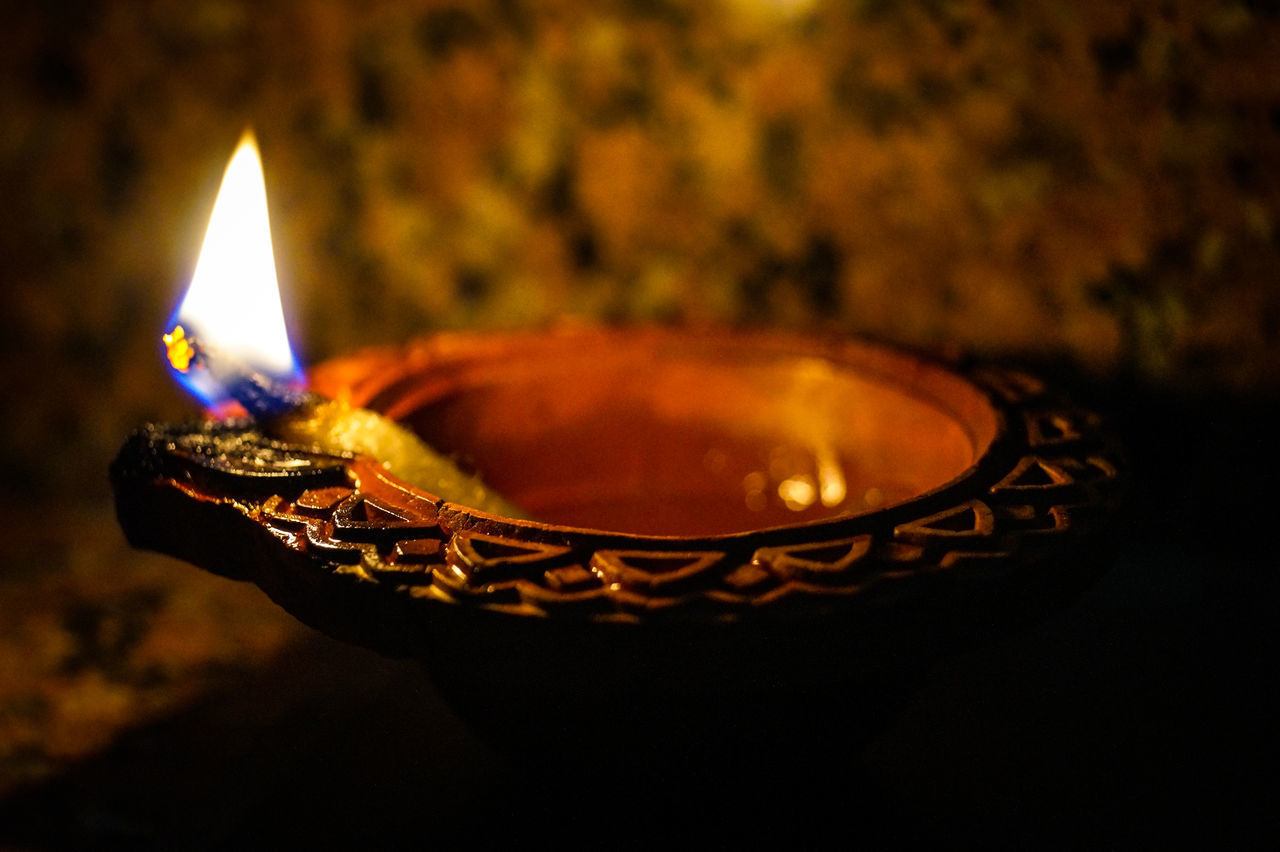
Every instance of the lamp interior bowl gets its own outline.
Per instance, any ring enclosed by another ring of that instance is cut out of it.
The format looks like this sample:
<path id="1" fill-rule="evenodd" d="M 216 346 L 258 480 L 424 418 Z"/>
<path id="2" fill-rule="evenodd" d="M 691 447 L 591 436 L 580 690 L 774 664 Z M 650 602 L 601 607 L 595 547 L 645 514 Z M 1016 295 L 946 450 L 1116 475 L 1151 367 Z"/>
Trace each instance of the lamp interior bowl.
<path id="1" fill-rule="evenodd" d="M 982 394 L 960 377 L 908 354 L 857 343 L 816 343 L 799 336 L 737 334 L 677 335 L 652 328 L 477 338 L 446 349 L 414 348 L 372 352 L 319 368 L 312 380 L 321 393 L 341 394 L 409 425 L 431 444 L 479 473 L 491 486 L 544 523 L 651 536 L 722 535 L 852 515 L 896 505 L 940 487 L 961 475 L 983 454 L 996 432 L 996 415 Z"/>

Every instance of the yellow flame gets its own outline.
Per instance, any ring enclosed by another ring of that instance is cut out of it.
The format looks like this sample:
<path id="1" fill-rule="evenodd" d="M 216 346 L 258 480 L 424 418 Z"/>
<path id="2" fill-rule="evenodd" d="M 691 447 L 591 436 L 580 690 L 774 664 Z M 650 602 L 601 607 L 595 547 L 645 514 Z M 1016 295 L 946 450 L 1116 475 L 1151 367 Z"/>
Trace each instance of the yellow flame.
<path id="1" fill-rule="evenodd" d="M 196 353 L 190 342 L 195 335 L 204 349 L 275 377 L 297 376 L 297 365 L 289 344 L 279 292 L 271 241 L 264 177 L 258 149 L 252 132 L 246 131 L 227 166 L 191 284 L 174 316 L 173 342 L 167 334 L 164 342 L 175 370 L 187 372 Z"/>
<path id="2" fill-rule="evenodd" d="M 196 357 L 196 351 L 190 340 L 186 337 L 185 330 L 181 325 L 176 325 L 172 332 L 164 334 L 162 338 L 170 364 L 181 373 L 187 373 Z"/>

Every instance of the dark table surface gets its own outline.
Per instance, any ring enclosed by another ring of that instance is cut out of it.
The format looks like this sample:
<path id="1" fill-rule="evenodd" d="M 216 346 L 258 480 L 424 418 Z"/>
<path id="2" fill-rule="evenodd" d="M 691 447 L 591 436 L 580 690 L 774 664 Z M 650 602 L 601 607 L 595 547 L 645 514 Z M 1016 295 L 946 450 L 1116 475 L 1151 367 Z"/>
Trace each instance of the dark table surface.
<path id="1" fill-rule="evenodd" d="M 272 641 L 229 665 L 202 668 L 198 687 L 120 721 L 102 743 L 61 757 L 47 751 L 38 771 L 10 771 L 0 801 L 0 846 L 19 848 L 196 848 L 379 845 L 491 846 L 547 838 L 559 846 L 734 845 L 747 841 L 852 845 L 971 841 L 991 845 L 1141 847 L 1174 839 L 1273 845 L 1280 837 L 1276 762 L 1278 562 L 1274 542 L 1274 429 L 1266 402 L 1214 395 L 1189 398 L 1117 391 L 1101 396 L 1130 447 L 1135 486 L 1117 535 L 1113 569 L 1069 608 L 1024 632 L 946 657 L 859 759 L 801 767 L 744 785 L 709 783 L 695 790 L 628 789 L 625 767 L 607 779 L 517 771 L 457 721 L 416 663 L 388 660 L 308 631 L 259 602 L 248 606 Z M 105 512 L 88 522 L 108 541 L 78 572 L 90 574 L 141 563 L 176 583 L 214 583 L 206 598 L 259 593 L 170 560 L 127 551 Z M 11 728 L 0 730 L 0 764 L 18 761 Z M 8 635 L 9 661 L 22 660 L 22 638 Z M 196 608 L 192 621 L 217 618 Z M 9 586 L 6 604 L 23 598 Z"/>

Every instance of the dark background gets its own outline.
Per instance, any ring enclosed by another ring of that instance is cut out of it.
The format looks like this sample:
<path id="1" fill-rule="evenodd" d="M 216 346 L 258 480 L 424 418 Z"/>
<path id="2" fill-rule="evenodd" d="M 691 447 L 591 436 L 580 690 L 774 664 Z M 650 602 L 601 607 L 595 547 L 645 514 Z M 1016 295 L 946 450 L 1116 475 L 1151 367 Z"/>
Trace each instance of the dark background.
<path id="1" fill-rule="evenodd" d="M 3 12 L 0 271 L 6 332 L 0 337 L 0 531 L 8 554 L 0 583 L 0 843 L 32 849 L 106 845 L 192 847 L 383 838 L 452 845 L 549 833 L 572 844 L 624 842 L 694 812 L 688 840 L 965 838 L 1125 846 L 1183 836 L 1213 841 L 1275 838 L 1274 425 L 1280 307 L 1277 267 L 1280 22 L 1271 3 L 934 3 L 718 2 L 307 4 L 207 2 L 61 3 Z M 752 797 L 656 799 L 584 779 L 545 780 L 518 775 L 446 711 L 423 672 L 314 635 L 249 588 L 126 546 L 113 520 L 105 466 L 135 424 L 192 414 L 160 363 L 157 336 L 190 273 L 224 162 L 246 124 L 260 135 L 289 321 L 305 361 L 441 329 L 544 326 L 567 320 L 734 323 L 845 332 L 1031 364 L 1108 414 L 1130 450 L 1134 488 L 1116 532 L 1113 570 L 1073 606 L 1030 631 L 947 658 L 858 764 L 823 792 L 782 776 Z"/>

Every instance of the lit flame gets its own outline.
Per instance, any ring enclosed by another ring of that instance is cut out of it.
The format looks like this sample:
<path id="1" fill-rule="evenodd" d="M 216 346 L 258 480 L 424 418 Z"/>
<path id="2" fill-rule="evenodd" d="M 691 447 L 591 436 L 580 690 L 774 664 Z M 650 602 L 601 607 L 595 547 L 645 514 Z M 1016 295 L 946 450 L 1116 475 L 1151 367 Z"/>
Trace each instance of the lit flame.
<path id="1" fill-rule="evenodd" d="M 167 357 L 172 367 L 181 373 L 188 373 L 198 354 L 194 343 L 185 334 L 185 329 L 180 325 L 176 325 L 172 332 L 162 335 L 162 341 L 166 348 Z"/>
<path id="2" fill-rule="evenodd" d="M 293 386 L 302 383 L 302 372 L 290 347 L 277 282 L 270 233 L 264 178 L 259 154 L 252 132 L 245 132 L 226 169 L 191 284 L 169 322 L 163 341 L 166 356 L 178 379 L 211 408 L 229 400 L 228 392 L 214 370 L 204 369 L 206 359 L 219 359 L 225 371 L 249 370 Z"/>

